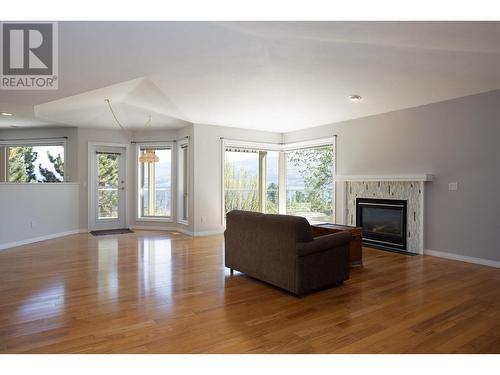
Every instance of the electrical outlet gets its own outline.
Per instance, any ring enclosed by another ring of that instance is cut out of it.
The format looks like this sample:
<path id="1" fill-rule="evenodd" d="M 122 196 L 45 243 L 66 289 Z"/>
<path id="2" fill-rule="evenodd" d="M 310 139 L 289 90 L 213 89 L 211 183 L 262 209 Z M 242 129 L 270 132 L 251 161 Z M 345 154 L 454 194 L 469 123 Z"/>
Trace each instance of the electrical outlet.
<path id="1" fill-rule="evenodd" d="M 31 228 L 35 228 L 36 226 L 36 222 L 33 220 L 30 221 L 30 226 Z"/>
<path id="2" fill-rule="evenodd" d="M 457 191 L 458 189 L 458 182 L 450 182 L 448 185 L 448 190 L 451 191 Z"/>
<path id="3" fill-rule="evenodd" d="M 200 221 L 201 219 L 201 223 L 204 223 L 205 221 L 205 219 L 202 215 Z"/>

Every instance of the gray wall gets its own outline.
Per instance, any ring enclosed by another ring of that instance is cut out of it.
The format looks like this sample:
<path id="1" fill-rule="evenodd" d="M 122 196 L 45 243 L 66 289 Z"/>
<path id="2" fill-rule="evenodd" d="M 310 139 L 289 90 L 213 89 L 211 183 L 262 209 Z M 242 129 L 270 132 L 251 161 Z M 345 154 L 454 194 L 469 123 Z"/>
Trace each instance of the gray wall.
<path id="1" fill-rule="evenodd" d="M 497 233 L 500 229 L 500 90 L 409 109 L 343 122 L 285 134 L 285 143 L 337 134 L 337 173 L 341 175 L 433 173 L 435 180 L 426 184 L 425 197 L 425 228 L 424 249 L 445 252 L 497 261 L 500 261 L 500 241 Z M 448 182 L 459 182 L 459 191 L 448 191 Z"/>

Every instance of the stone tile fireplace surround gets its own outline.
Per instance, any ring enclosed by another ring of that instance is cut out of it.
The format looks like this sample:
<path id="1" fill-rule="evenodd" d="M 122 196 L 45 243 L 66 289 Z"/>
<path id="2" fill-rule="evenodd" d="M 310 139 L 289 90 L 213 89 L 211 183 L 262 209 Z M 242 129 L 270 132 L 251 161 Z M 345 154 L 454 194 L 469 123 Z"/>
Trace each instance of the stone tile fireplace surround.
<path id="1" fill-rule="evenodd" d="M 337 203 L 337 222 L 341 224 L 356 225 L 356 198 L 369 198 L 388 199 L 407 200 L 407 251 L 412 253 L 423 254 L 424 222 L 424 199 L 425 183 L 432 180 L 432 175 L 424 174 L 425 175 L 381 176 L 337 176 Z"/>

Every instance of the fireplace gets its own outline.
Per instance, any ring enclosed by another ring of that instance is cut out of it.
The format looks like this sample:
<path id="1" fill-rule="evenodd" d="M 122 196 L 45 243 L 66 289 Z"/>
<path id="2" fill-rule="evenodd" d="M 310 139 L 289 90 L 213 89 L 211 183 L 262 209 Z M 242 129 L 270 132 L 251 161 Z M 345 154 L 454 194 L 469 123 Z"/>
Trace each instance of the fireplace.
<path id="1" fill-rule="evenodd" d="M 356 225 L 363 228 L 363 244 L 393 250 L 407 251 L 407 200 L 362 198 L 356 198 Z"/>

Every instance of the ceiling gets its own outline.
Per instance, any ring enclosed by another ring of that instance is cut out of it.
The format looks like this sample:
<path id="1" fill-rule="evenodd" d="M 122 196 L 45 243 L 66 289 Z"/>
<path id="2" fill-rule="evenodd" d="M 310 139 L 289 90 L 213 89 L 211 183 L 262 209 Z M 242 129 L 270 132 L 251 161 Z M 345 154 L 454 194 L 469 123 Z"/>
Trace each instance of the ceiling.
<path id="1" fill-rule="evenodd" d="M 492 90 L 500 89 L 500 22 L 60 22 L 59 27 L 59 89 L 51 91 L 0 91 L 0 112 L 12 112 L 16 116 L 0 118 L 0 127 L 63 125 L 98 128 L 113 128 L 117 127 L 104 99 L 110 99 L 116 114 L 122 124 L 129 129 L 142 129 L 151 114 L 151 129 L 178 128 L 190 123 L 211 124 L 272 131 L 285 132 L 412 107 Z M 357 104 L 347 100 L 350 94 L 360 94 L 364 99 Z"/>

